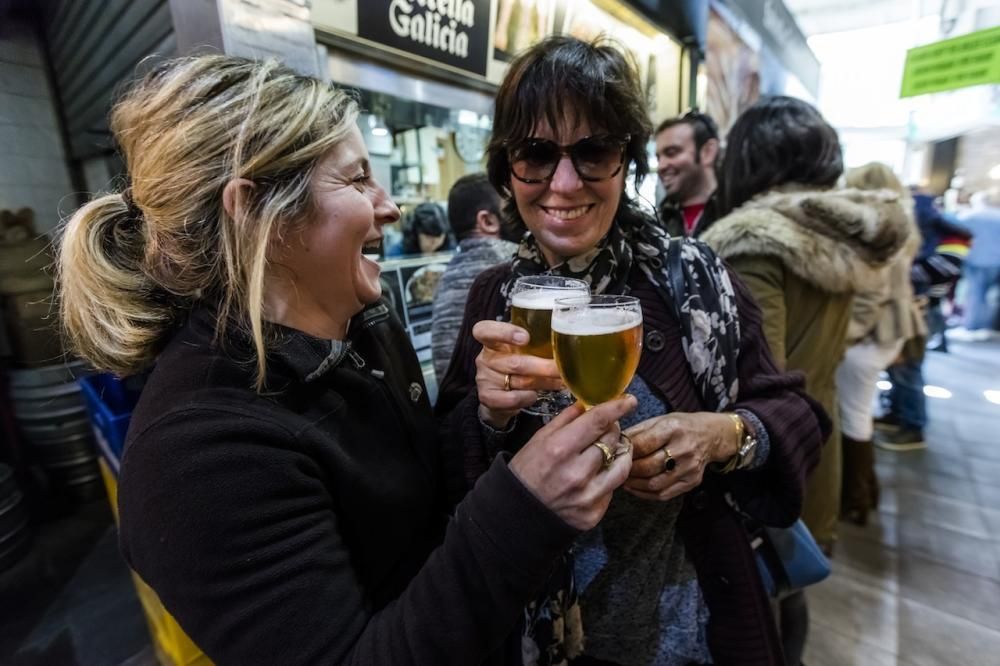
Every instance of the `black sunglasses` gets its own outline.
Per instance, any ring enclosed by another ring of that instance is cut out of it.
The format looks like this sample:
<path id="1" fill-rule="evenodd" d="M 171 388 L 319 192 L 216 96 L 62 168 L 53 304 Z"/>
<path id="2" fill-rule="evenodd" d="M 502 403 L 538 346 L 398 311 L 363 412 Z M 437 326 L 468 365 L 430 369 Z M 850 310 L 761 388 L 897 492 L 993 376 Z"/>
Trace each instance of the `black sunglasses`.
<path id="1" fill-rule="evenodd" d="M 604 134 L 585 137 L 570 145 L 560 145 L 548 139 L 530 138 L 507 144 L 507 153 L 512 175 L 522 182 L 529 184 L 539 184 L 552 178 L 563 156 L 568 156 L 580 178 L 585 181 L 594 182 L 612 178 L 620 172 L 625 162 L 625 150 L 631 138 L 627 133 L 623 138 Z"/>

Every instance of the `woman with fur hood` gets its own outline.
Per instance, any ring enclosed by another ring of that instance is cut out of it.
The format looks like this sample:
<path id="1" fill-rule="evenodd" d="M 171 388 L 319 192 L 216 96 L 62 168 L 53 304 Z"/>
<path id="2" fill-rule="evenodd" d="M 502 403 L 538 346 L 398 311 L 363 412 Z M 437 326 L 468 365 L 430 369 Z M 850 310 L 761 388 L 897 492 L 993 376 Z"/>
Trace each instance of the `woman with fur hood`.
<path id="1" fill-rule="evenodd" d="M 906 215 L 894 193 L 833 189 L 842 173 L 843 163 L 837 133 L 811 105 L 791 97 L 764 98 L 746 110 L 731 129 L 720 174 L 721 218 L 701 238 L 721 255 L 749 286 L 763 312 L 765 333 L 778 366 L 805 373 L 807 392 L 825 407 L 837 425 L 835 374 L 846 347 L 854 295 L 885 279 L 881 270 L 902 247 L 910 230 Z M 807 480 L 803 518 L 820 545 L 829 552 L 835 542 L 841 490 L 841 452 L 839 431 L 828 439 L 819 464 Z M 808 621 L 802 592 L 782 601 L 781 623 L 787 663 L 799 665 Z"/>

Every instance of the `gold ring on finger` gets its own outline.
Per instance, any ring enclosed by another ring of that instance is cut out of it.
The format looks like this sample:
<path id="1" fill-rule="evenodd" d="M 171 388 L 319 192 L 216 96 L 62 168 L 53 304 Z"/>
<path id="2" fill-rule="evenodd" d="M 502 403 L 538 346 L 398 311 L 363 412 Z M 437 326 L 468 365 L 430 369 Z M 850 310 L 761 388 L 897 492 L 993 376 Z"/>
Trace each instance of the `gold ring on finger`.
<path id="1" fill-rule="evenodd" d="M 664 453 L 663 472 L 669 472 L 676 468 L 676 459 L 674 459 L 667 447 L 663 447 L 662 450 Z"/>
<path id="2" fill-rule="evenodd" d="M 624 433 L 619 433 L 620 441 L 623 441 L 623 444 L 621 445 L 615 455 L 623 455 L 627 453 L 631 453 L 633 449 L 633 445 L 632 441 L 629 436 Z"/>
<path id="3" fill-rule="evenodd" d="M 609 445 L 602 441 L 598 440 L 592 444 L 600 449 L 604 459 L 602 466 L 603 471 L 610 468 L 615 458 L 615 454 Z"/>
<path id="4" fill-rule="evenodd" d="M 510 373 L 506 373 L 504 380 L 504 391 L 511 391 L 511 379 L 512 377 Z"/>

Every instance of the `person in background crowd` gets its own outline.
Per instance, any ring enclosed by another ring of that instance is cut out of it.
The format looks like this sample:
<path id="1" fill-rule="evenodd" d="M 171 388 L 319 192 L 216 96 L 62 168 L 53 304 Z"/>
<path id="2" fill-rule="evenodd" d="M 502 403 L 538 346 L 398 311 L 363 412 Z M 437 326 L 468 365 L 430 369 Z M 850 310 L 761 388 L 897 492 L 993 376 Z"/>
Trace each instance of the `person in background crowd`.
<path id="1" fill-rule="evenodd" d="M 520 235 L 501 220 L 501 198 L 484 172 L 461 177 L 451 188 L 448 199 L 448 217 L 451 228 L 458 241 L 458 252 L 450 261 L 438 283 L 433 302 L 431 338 L 434 369 L 439 381 L 443 378 L 455 346 L 469 291 L 475 278 L 484 270 L 513 256 Z"/>
<path id="2" fill-rule="evenodd" d="M 519 644 L 504 643 L 528 602 L 574 538 L 597 523 L 632 465 L 628 448 L 608 453 L 616 422 L 635 406 L 634 398 L 617 399 L 589 411 L 573 406 L 542 429 L 515 456 L 500 456 L 449 517 L 444 451 L 484 436 L 474 395 L 439 427 L 430 409 L 419 363 L 402 326 L 380 298 L 379 265 L 365 256 L 400 212 L 372 175 L 352 96 L 278 64 L 224 56 L 174 59 L 155 68 L 113 107 L 111 125 L 123 153 L 130 184 L 123 192 L 99 196 L 72 215 L 59 247 L 60 314 L 74 349 L 96 367 L 127 375 L 156 363 L 130 423 L 119 482 L 120 546 L 125 558 L 213 663 L 238 665 L 391 664 L 519 664 Z"/>
<path id="3" fill-rule="evenodd" d="M 875 420 L 874 444 L 881 449 L 898 452 L 923 449 L 927 447 L 923 431 L 927 421 L 926 400 L 922 367 L 926 352 L 929 347 L 927 335 L 937 332 L 934 348 L 938 351 L 947 352 L 944 317 L 941 311 L 940 301 L 951 294 L 959 278 L 964 260 L 968 253 L 971 235 L 967 229 L 951 221 L 937 209 L 933 196 L 917 192 L 913 196 L 916 222 L 923 242 L 911 269 L 911 282 L 915 294 L 928 305 L 925 315 L 927 334 L 913 337 L 905 343 L 899 358 L 887 370 L 892 387 L 888 393 L 889 408 L 887 413 Z"/>
<path id="4" fill-rule="evenodd" d="M 991 301 L 989 296 L 991 289 L 1000 288 L 1000 187 L 987 192 L 978 193 L 973 197 L 977 205 L 959 220 L 973 235 L 972 245 L 963 267 L 963 277 L 966 285 L 964 323 L 969 339 L 980 340 L 989 338 L 1000 322 L 1000 309 L 997 305 L 1000 295 Z"/>
<path id="5" fill-rule="evenodd" d="M 717 218 L 715 193 L 717 185 L 715 167 L 720 151 L 720 139 L 716 123 L 708 114 L 692 111 L 681 116 L 665 120 L 656 128 L 655 137 L 658 175 L 666 194 L 660 208 L 660 221 L 671 236 L 700 236 Z"/>
<path id="6" fill-rule="evenodd" d="M 441 205 L 431 202 L 424 202 L 416 206 L 405 219 L 399 244 L 386 249 L 386 257 L 411 256 L 443 252 L 453 249 L 455 244 L 446 213 Z"/>
<path id="7" fill-rule="evenodd" d="M 807 390 L 833 416 L 835 431 L 822 452 L 820 464 L 807 480 L 803 519 L 821 547 L 829 553 L 833 549 L 840 506 L 842 460 L 834 374 L 846 347 L 853 294 L 872 288 L 881 278 L 879 271 L 903 245 L 909 233 L 908 219 L 895 194 L 833 189 L 843 170 L 838 134 L 810 104 L 794 98 L 779 96 L 761 99 L 742 113 L 730 132 L 720 172 L 720 209 L 723 215 L 702 237 L 745 281 L 762 309 L 764 330 L 779 368 L 805 372 Z M 804 593 L 799 591 L 781 602 L 782 633 L 788 664 L 799 665 L 809 623 Z"/>
<path id="8" fill-rule="evenodd" d="M 566 566 L 556 571 L 544 594 L 526 610 L 523 645 L 526 664 L 562 664 L 568 656 L 580 664 L 622 664 L 630 666 L 685 666 L 710 663 L 741 666 L 781 664 L 780 643 L 742 519 L 727 502 L 727 496 L 764 524 L 788 526 L 799 516 L 803 481 L 830 427 L 824 412 L 801 391 L 801 378 L 778 373 L 764 343 L 760 312 L 744 286 L 705 245 L 691 239 L 673 239 L 624 192 L 631 167 L 638 182 L 648 173 L 645 148 L 651 130 L 636 69 L 619 46 L 605 40 L 588 42 L 562 35 L 540 41 L 512 62 L 497 93 L 492 136 L 487 149 L 487 171 L 497 190 L 509 196 L 504 213 L 529 228 L 513 260 L 483 272 L 472 287 L 453 360 L 442 383 L 437 410 L 446 414 L 470 394 L 481 402 L 481 415 L 497 432 L 485 446 L 471 441 L 463 448 L 468 487 L 472 488 L 493 457 L 515 449 L 540 426 L 540 419 L 518 411 L 537 400 L 536 389 L 561 388 L 555 361 L 516 353 L 523 330 L 508 323 L 511 288 L 520 275 L 552 274 L 584 279 L 596 294 L 630 294 L 641 300 L 644 338 L 637 374 L 626 391 L 640 399 L 636 416 L 621 421 L 634 446 L 635 464 L 625 492 L 617 493 L 602 524 L 580 537 Z"/>
<path id="9" fill-rule="evenodd" d="M 928 299 L 926 314 L 928 333 L 927 350 L 947 352 L 946 320 L 942 308 L 942 301 L 952 298 L 955 287 L 962 273 L 962 266 L 969 251 L 971 236 L 969 230 L 959 224 L 952 216 L 941 211 L 933 195 L 917 192 L 913 196 L 917 224 L 924 242 L 911 271 L 915 291 Z"/>
<path id="10" fill-rule="evenodd" d="M 909 220 L 910 232 L 903 249 L 883 272 L 882 279 L 869 289 L 859 291 L 854 298 L 847 335 L 849 346 L 836 374 L 836 385 L 841 418 L 843 469 L 841 506 L 842 516 L 858 525 L 866 525 L 869 510 L 877 509 L 879 496 L 872 441 L 873 429 L 873 402 L 878 374 L 897 358 L 905 341 L 925 333 L 924 316 L 914 296 L 909 272 L 922 241 L 912 219 L 913 207 L 909 192 L 886 164 L 874 162 L 846 172 L 846 187 L 864 190 L 889 190 L 897 193 Z"/>

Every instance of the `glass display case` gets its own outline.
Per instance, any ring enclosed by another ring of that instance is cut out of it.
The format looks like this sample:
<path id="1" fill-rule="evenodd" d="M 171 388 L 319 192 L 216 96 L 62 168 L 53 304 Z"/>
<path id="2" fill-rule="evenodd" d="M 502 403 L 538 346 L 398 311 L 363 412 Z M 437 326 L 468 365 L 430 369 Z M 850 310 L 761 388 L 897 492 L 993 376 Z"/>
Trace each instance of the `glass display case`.
<path id="1" fill-rule="evenodd" d="M 433 298 L 438 282 L 453 254 L 449 252 L 385 259 L 379 262 L 382 268 L 381 279 L 384 297 L 388 300 L 405 328 L 420 361 L 431 402 L 435 401 L 437 393 L 437 383 L 433 368 L 431 345 L 432 306 Z"/>

